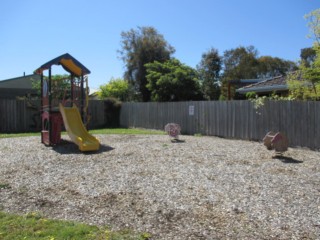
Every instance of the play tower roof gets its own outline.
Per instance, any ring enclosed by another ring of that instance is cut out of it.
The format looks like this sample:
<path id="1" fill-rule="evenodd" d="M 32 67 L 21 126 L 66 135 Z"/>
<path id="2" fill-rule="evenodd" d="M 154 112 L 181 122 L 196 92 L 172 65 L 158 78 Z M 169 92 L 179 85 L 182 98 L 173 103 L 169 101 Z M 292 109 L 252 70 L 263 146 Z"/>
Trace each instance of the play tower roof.
<path id="1" fill-rule="evenodd" d="M 77 60 L 73 57 L 70 54 L 66 53 L 44 64 L 34 71 L 34 73 L 38 74 L 42 74 L 42 72 L 48 69 L 53 65 L 60 65 L 69 73 L 79 77 L 80 76 L 90 74 L 90 70 L 88 69 Z"/>

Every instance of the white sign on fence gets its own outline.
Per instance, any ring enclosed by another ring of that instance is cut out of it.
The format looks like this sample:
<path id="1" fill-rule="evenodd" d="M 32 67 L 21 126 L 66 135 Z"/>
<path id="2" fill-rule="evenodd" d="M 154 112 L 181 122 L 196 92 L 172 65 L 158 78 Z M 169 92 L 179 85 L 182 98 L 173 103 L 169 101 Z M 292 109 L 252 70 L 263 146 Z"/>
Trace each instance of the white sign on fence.
<path id="1" fill-rule="evenodd" d="M 195 106 L 191 105 L 189 107 L 189 116 L 193 116 L 194 114 L 194 107 Z"/>

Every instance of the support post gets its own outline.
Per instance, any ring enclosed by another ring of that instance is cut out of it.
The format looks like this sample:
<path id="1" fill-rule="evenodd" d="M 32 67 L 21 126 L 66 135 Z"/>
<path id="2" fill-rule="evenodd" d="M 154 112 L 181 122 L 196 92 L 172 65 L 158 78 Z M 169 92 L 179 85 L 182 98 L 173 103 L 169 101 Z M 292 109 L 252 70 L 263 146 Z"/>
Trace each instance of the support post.
<path id="1" fill-rule="evenodd" d="M 72 73 L 70 77 L 71 79 L 70 83 L 71 81 L 70 92 L 71 104 L 73 104 L 74 100 L 74 76 Z"/>
<path id="2" fill-rule="evenodd" d="M 41 104 L 40 112 L 41 124 L 41 143 L 43 143 L 43 136 L 42 131 L 44 130 L 43 121 L 42 119 L 44 110 L 43 109 L 43 96 L 44 98 L 43 89 L 43 73 L 42 71 L 40 76 L 41 82 L 41 90 L 40 92 L 41 96 L 40 94 Z"/>
<path id="3" fill-rule="evenodd" d="M 52 110 L 52 96 L 51 92 L 52 88 L 52 79 L 51 66 L 48 71 L 49 72 L 48 81 L 48 98 L 49 102 L 48 111 L 48 123 L 49 139 L 49 143 L 51 146 L 52 139 L 52 135 L 51 137 L 52 131 L 52 126 L 51 122 L 50 117 Z"/>
<path id="4" fill-rule="evenodd" d="M 81 76 L 81 80 L 80 84 L 81 92 L 81 101 L 80 106 L 81 112 L 81 116 L 83 123 L 85 123 L 84 110 L 84 77 L 82 73 Z"/>

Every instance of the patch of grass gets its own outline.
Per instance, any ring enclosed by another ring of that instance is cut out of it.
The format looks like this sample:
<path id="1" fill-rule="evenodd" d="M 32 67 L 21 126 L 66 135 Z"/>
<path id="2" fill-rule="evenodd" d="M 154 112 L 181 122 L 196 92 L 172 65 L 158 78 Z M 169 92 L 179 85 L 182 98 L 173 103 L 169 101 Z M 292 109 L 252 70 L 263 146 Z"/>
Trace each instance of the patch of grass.
<path id="1" fill-rule="evenodd" d="M 116 128 L 110 129 L 107 128 L 103 129 L 98 129 L 90 130 L 89 132 L 92 134 L 127 134 L 131 135 L 135 134 L 146 135 L 162 135 L 166 134 L 162 131 L 158 130 L 143 129 L 137 128 L 128 128 L 130 129 L 122 128 Z M 0 134 L 0 138 L 7 138 L 20 137 L 39 136 L 40 138 L 40 133 L 38 132 L 34 132 L 36 133 L 20 133 Z M 62 132 L 62 135 L 65 135 L 66 133 L 67 132 Z"/>
<path id="2" fill-rule="evenodd" d="M 9 134 L 5 133 L 1 133 L 0 135 L 0 138 L 5 138 L 20 137 L 38 136 L 40 137 L 40 132 L 34 132 L 30 133 L 7 133 Z"/>
<path id="3" fill-rule="evenodd" d="M 126 134 L 131 135 L 135 134 L 144 135 L 162 135 L 166 134 L 162 131 L 158 130 L 143 129 L 137 128 L 128 128 L 130 129 L 124 128 L 115 128 L 111 129 L 100 129 L 90 130 L 90 133 L 93 134 Z"/>
<path id="4" fill-rule="evenodd" d="M 126 239 L 139 240 L 146 240 L 152 236 L 147 233 L 135 233 L 130 230 L 126 230 L 115 232 L 106 227 L 99 227 L 68 221 L 52 220 L 44 218 L 39 213 L 31 213 L 21 216 L 0 212 L 0 239 L 7 240 L 15 239 L 42 240 L 78 239 L 82 240 L 94 240 L 98 239 L 105 240 L 122 240 Z"/>
<path id="5" fill-rule="evenodd" d="M 0 190 L 3 189 L 10 189 L 11 188 L 9 184 L 4 183 L 0 183 Z"/>

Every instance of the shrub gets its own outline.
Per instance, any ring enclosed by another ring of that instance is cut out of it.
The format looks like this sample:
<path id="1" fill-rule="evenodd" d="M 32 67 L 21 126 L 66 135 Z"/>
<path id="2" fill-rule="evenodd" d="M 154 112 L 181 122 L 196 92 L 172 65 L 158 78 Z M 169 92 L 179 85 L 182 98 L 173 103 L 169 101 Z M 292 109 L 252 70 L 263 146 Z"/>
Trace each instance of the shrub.
<path id="1" fill-rule="evenodd" d="M 121 102 L 114 98 L 108 98 L 104 100 L 104 113 L 105 115 L 106 123 L 105 127 L 114 128 L 116 128 L 120 126 L 120 118 Z"/>

